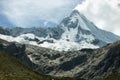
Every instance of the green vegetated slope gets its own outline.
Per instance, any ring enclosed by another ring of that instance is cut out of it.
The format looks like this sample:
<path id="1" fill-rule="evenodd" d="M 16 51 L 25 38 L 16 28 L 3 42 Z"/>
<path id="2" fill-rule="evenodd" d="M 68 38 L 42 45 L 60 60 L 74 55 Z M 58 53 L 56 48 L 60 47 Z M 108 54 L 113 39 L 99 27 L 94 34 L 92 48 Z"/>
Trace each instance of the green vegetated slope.
<path id="1" fill-rule="evenodd" d="M 15 58 L 3 52 L 0 52 L 0 80 L 84 80 L 82 79 L 78 79 L 64 78 L 56 78 L 48 76 L 42 75 L 34 71 L 33 71 L 25 65 Z"/>
<path id="2" fill-rule="evenodd" d="M 108 77 L 103 80 L 120 80 L 120 73 L 116 73 L 116 74 L 109 75 Z"/>

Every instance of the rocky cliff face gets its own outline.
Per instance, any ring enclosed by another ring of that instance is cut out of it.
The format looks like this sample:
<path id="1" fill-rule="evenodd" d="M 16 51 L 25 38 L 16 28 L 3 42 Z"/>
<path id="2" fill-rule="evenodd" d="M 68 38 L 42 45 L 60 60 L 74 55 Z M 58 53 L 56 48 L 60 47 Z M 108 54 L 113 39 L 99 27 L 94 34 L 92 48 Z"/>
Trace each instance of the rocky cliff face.
<path id="1" fill-rule="evenodd" d="M 13 56 L 20 60 L 29 66 L 29 67 L 34 68 L 35 66 L 36 65 L 32 62 L 30 60 L 25 51 L 26 49 L 25 45 L 26 46 L 27 45 L 21 44 L 19 44 L 14 42 L 10 43 L 4 40 L 0 39 L 0 51 L 4 51 L 4 52 L 8 53 Z"/>
<path id="2" fill-rule="evenodd" d="M 93 79 L 97 80 L 109 75 L 110 74 L 118 72 L 120 72 L 120 41 L 116 42 L 117 43 L 110 44 L 106 46 L 99 49 L 85 49 L 78 51 L 74 51 L 62 52 L 56 51 L 49 49 L 39 47 L 30 45 L 27 45 L 15 43 L 10 43 L 6 41 L 2 40 L 0 40 L 0 51 L 2 51 L 9 52 L 9 53 L 22 61 L 35 70 L 44 74 L 46 74 L 54 76 L 58 76 L 75 77 L 80 77 L 93 80 Z"/>

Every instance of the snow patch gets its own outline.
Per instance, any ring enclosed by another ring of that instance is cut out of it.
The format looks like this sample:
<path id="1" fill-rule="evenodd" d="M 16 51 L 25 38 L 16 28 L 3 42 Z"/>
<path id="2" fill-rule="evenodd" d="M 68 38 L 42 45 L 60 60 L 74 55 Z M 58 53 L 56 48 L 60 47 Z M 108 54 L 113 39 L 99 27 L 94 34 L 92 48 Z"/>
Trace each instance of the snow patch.
<path id="1" fill-rule="evenodd" d="M 26 40 L 26 37 L 32 39 L 36 38 L 37 37 L 40 41 L 44 39 L 42 38 L 40 38 L 36 36 L 33 34 L 23 34 L 17 37 L 14 37 L 0 34 L 0 38 L 5 40 L 9 42 L 16 42 L 24 44 L 29 44 L 38 46 L 48 48 L 55 50 L 62 51 L 70 51 L 79 50 L 85 48 L 99 48 L 99 46 L 94 46 L 96 45 L 89 44 L 85 42 L 84 41 L 78 44 L 78 43 L 71 41 L 62 40 L 61 38 L 61 40 L 57 40 L 53 39 L 53 43 L 45 42 L 41 43 L 43 44 L 39 44 L 35 41 L 32 41 Z"/>

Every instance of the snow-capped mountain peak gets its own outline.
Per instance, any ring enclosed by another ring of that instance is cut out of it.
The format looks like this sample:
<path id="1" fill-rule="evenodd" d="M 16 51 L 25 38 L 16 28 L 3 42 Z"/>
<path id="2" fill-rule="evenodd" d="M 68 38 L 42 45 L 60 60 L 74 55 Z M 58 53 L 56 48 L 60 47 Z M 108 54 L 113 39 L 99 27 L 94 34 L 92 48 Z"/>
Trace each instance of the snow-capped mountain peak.
<path id="1" fill-rule="evenodd" d="M 82 14 L 78 11 L 76 10 L 74 10 L 69 17 L 68 17 L 64 19 L 63 20 L 60 25 L 61 27 L 64 31 L 64 33 L 62 35 L 62 39 L 72 41 L 77 42 L 81 44 L 82 42 L 86 42 L 87 43 L 96 45 L 101 46 L 105 45 L 109 43 L 111 43 L 115 41 L 120 40 L 120 37 L 109 32 L 102 30 L 98 28 L 90 21 Z"/>
<path id="2" fill-rule="evenodd" d="M 74 50 L 79 50 L 85 48 L 98 48 L 103 46 L 109 43 L 116 42 L 114 41 L 120 40 L 120 37 L 110 32 L 105 31 L 98 28 L 82 14 L 79 11 L 75 10 L 71 13 L 71 15 L 63 19 L 59 25 L 57 26 L 59 27 L 49 28 L 27 28 L 19 28 L 9 29 L 8 32 L 10 36 L 1 34 L 0 37 L 2 39 L 6 40 L 10 42 L 18 42 L 20 43 L 36 45 L 42 47 L 49 48 L 55 50 L 63 51 Z M 13 35 L 14 37 L 11 36 Z"/>
<path id="3" fill-rule="evenodd" d="M 79 27 L 84 30 L 89 30 L 87 31 L 91 30 L 89 28 L 84 22 L 82 18 L 83 17 L 82 14 L 81 14 L 76 10 L 74 10 L 69 17 L 65 18 L 61 23 L 61 25 L 66 26 L 68 26 L 68 30 L 70 28 L 74 28 Z M 79 26 L 80 25 L 82 26 Z"/>

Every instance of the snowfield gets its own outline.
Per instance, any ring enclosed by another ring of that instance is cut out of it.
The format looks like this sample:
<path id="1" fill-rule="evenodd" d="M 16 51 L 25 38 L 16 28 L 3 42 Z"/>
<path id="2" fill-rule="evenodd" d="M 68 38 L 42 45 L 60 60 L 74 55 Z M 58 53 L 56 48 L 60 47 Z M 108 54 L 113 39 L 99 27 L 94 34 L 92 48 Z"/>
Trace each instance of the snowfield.
<path id="1" fill-rule="evenodd" d="M 78 44 L 78 43 L 70 41 L 60 40 L 50 39 L 53 40 L 53 43 L 50 43 L 46 41 L 40 44 L 38 42 L 34 41 L 29 41 L 29 39 L 34 40 L 36 38 L 40 39 L 38 40 L 40 41 L 47 40 L 43 38 L 40 38 L 36 36 L 33 34 L 29 33 L 27 34 L 23 34 L 17 37 L 14 37 L 0 34 L 0 39 L 7 40 L 5 41 L 12 42 L 16 42 L 24 44 L 29 44 L 38 46 L 47 48 L 60 51 L 70 51 L 79 50 L 85 48 L 99 48 L 99 46 L 93 46 L 95 45 L 85 43 L 84 41 Z"/>

